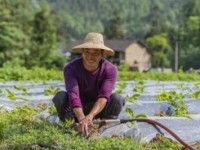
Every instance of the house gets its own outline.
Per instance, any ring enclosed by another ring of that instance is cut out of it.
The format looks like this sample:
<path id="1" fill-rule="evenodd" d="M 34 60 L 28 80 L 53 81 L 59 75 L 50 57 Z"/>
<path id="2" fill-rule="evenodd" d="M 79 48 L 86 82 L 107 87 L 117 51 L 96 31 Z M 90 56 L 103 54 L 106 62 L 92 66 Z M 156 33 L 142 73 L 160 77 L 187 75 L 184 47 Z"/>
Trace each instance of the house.
<path id="1" fill-rule="evenodd" d="M 151 56 L 150 52 L 145 44 L 140 41 L 126 40 L 105 40 L 105 45 L 115 50 L 115 55 L 113 56 L 106 56 L 107 59 L 117 65 L 123 64 L 127 64 L 129 66 L 130 70 L 139 71 L 139 72 L 148 71 L 151 67 Z M 64 53 L 69 52 L 71 53 L 71 59 L 73 59 L 79 56 L 81 54 L 73 53 L 71 50 L 73 47 L 82 43 L 83 43 L 82 39 L 81 41 L 77 41 L 68 45 L 68 46 L 64 51 Z"/>

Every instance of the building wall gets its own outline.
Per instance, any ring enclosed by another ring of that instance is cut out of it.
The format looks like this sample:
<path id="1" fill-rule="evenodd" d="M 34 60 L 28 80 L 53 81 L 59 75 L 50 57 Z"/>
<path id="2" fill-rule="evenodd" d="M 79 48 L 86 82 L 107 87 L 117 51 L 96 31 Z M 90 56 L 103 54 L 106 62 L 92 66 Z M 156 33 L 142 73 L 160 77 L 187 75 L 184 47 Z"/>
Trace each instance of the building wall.
<path id="1" fill-rule="evenodd" d="M 137 70 L 141 72 L 143 71 L 147 71 L 151 66 L 151 57 L 146 48 L 137 43 L 134 43 L 132 44 L 126 48 L 125 53 L 125 63 L 133 70 Z"/>

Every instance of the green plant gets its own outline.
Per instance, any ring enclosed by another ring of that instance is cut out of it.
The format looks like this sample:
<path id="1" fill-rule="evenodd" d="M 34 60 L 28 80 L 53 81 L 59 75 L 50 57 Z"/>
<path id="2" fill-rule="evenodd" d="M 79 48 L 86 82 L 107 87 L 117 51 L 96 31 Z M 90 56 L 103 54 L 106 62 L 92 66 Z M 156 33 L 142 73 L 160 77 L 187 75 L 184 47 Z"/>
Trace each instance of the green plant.
<path id="1" fill-rule="evenodd" d="M 48 88 L 44 90 L 44 94 L 47 96 L 50 95 L 54 95 L 60 91 L 60 88 L 54 88 L 53 86 L 49 86 Z"/>
<path id="2" fill-rule="evenodd" d="M 199 88 L 200 82 L 198 82 L 193 85 L 197 88 Z"/>
<path id="3" fill-rule="evenodd" d="M 130 118 L 147 118 L 147 115 L 142 113 L 143 114 L 139 114 L 135 116 L 133 110 L 131 108 L 127 107 L 126 110 L 126 112 Z"/>
<path id="4" fill-rule="evenodd" d="M 5 92 L 6 96 L 11 100 L 18 100 L 16 99 L 24 100 L 28 100 L 26 98 L 18 97 L 17 98 L 14 92 L 9 90 L 10 89 L 6 89 Z"/>
<path id="5" fill-rule="evenodd" d="M 18 90 L 22 91 L 26 94 L 28 94 L 28 89 L 26 87 L 18 86 L 14 85 L 13 87 Z"/>
<path id="6" fill-rule="evenodd" d="M 129 117 L 129 118 L 133 119 L 134 118 L 147 118 L 147 115 L 142 113 L 143 114 L 139 114 L 135 116 L 133 110 L 131 108 L 127 107 L 126 109 L 126 113 Z M 135 122 L 129 122 L 126 124 L 130 127 L 135 126 Z"/>
<path id="7" fill-rule="evenodd" d="M 0 139 L 1 141 L 4 137 L 4 134 L 5 124 L 2 122 L 0 122 Z"/>
<path id="8" fill-rule="evenodd" d="M 138 84 L 135 84 L 133 90 L 134 92 L 143 93 L 144 91 L 145 86 L 144 85 L 144 81 L 139 81 Z"/>
<path id="9" fill-rule="evenodd" d="M 136 93 L 130 96 L 131 95 L 127 95 L 126 98 L 126 99 L 128 102 L 132 102 L 132 103 L 136 101 L 136 99 L 137 101 L 141 93 L 143 93 L 144 89 L 144 81 L 139 81 L 138 84 L 135 84 L 133 89 L 134 93 L 135 91 Z"/>
<path id="10" fill-rule="evenodd" d="M 57 111 L 53 105 L 48 108 L 51 114 L 58 114 Z"/>
<path id="11" fill-rule="evenodd" d="M 200 90 L 192 93 L 192 98 L 198 99 L 199 97 L 200 99 Z"/>
<path id="12" fill-rule="evenodd" d="M 122 93 L 122 89 L 117 89 L 115 92 L 115 93 L 120 94 Z"/>
<path id="13" fill-rule="evenodd" d="M 129 66 L 126 64 L 122 64 L 118 66 L 118 70 L 123 72 L 124 71 L 129 71 Z"/>
<path id="14" fill-rule="evenodd" d="M 177 85 L 178 89 L 180 89 L 182 92 L 184 89 L 183 83 L 181 83 Z"/>
<path id="15" fill-rule="evenodd" d="M 177 93 L 177 92 L 173 90 L 174 91 L 170 91 L 168 92 L 164 91 L 160 94 L 157 95 L 156 98 L 158 101 L 169 101 L 171 105 L 175 108 L 175 115 L 178 116 L 182 116 L 190 118 L 189 117 L 187 114 L 188 106 L 186 105 L 185 104 L 183 100 L 184 96 L 182 93 Z"/>
<path id="16" fill-rule="evenodd" d="M 50 123 L 46 121 L 48 120 L 42 119 L 34 119 L 37 114 L 44 110 L 39 109 L 39 112 L 37 107 L 32 107 L 27 105 L 22 107 L 17 107 L 11 112 L 6 112 L 4 113 L 0 112 L 0 134 L 1 138 L 0 143 L 0 149 L 17 149 L 15 150 L 22 149 L 66 149 L 77 150 L 86 149 L 91 150 L 120 149 L 130 149 L 137 150 L 137 149 L 141 150 L 152 149 L 156 150 L 165 149 L 165 147 L 169 148 L 178 145 L 177 143 L 167 142 L 167 143 L 162 141 L 158 144 L 154 142 L 147 144 L 141 143 L 137 143 L 131 138 L 110 137 L 100 138 L 97 137 L 93 138 L 86 139 L 71 128 L 73 121 L 68 121 L 65 123 Z M 133 113 L 131 117 L 136 117 Z"/>
<path id="17" fill-rule="evenodd" d="M 151 143 L 153 144 L 148 144 L 145 146 L 145 150 L 147 149 L 148 150 L 153 150 L 157 149 L 164 150 L 181 150 L 182 148 L 181 149 L 181 144 L 174 144 L 177 142 L 174 142 L 170 139 L 165 137 L 161 134 L 157 134 L 152 140 Z"/>
<path id="18" fill-rule="evenodd" d="M 123 89 L 125 89 L 127 87 L 127 83 L 123 82 L 119 84 L 118 87 L 118 88 L 115 92 L 118 94 L 122 93 Z"/>
<path id="19" fill-rule="evenodd" d="M 119 71 L 118 80 L 121 81 L 128 81 L 128 80 L 132 81 L 133 79 L 136 80 L 148 80 L 165 81 L 187 81 L 185 82 L 194 81 L 200 81 L 200 77 L 199 75 L 194 73 L 188 74 L 182 72 L 176 73 L 170 73 L 158 72 L 154 73 L 150 72 L 144 73 L 137 72 L 125 71 Z"/>
<path id="20" fill-rule="evenodd" d="M 24 82 L 30 81 L 39 82 L 43 81 L 43 82 L 51 80 L 58 80 L 63 81 L 63 74 L 62 70 L 50 69 L 43 68 L 36 66 L 29 69 L 26 68 L 21 66 L 14 66 L 7 64 L 9 65 L 4 65 L 0 70 L 0 82 L 13 81 L 26 81 Z M 140 80 L 138 81 L 146 80 L 150 80 L 165 81 L 198 81 L 200 80 L 200 76 L 199 75 L 194 73 L 186 74 L 181 72 L 179 73 L 162 73 L 164 72 L 158 73 L 154 73 L 150 72 L 144 73 L 128 71 L 119 71 L 118 80 L 123 82 L 125 81 Z M 199 82 L 195 84 L 195 86 L 199 87 Z"/>
<path id="21" fill-rule="evenodd" d="M 62 71 L 54 69 L 49 69 L 38 67 L 33 67 L 30 69 L 25 68 L 20 66 L 16 66 L 6 65 L 2 68 L 0 68 L 0 82 L 13 81 L 31 81 L 29 80 L 36 82 L 46 81 L 53 80 L 63 80 L 63 76 Z"/>
<path id="22" fill-rule="evenodd" d="M 126 96 L 126 100 L 129 102 L 133 103 L 137 101 L 140 95 L 141 94 L 136 93 L 136 94 L 131 95 L 133 96 L 128 95 Z"/>

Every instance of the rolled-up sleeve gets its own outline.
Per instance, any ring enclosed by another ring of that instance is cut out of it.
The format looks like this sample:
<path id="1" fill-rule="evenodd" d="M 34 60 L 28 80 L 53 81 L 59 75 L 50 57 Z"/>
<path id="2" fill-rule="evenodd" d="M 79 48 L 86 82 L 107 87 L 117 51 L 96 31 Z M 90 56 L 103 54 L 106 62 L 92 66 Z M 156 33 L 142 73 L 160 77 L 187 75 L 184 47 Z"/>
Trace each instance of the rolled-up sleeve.
<path id="1" fill-rule="evenodd" d="M 78 107 L 82 107 L 82 105 L 79 93 L 79 89 L 78 82 L 75 75 L 73 70 L 71 66 L 66 66 L 64 69 L 64 73 L 65 87 L 67 91 L 69 99 L 69 105 L 71 108 Z"/>
<path id="2" fill-rule="evenodd" d="M 109 102 L 110 98 L 110 97 L 114 88 L 117 78 L 117 72 L 118 74 L 117 68 L 113 65 L 109 66 L 106 70 L 105 75 L 103 78 L 102 82 L 98 96 L 98 98 L 106 98 Z"/>

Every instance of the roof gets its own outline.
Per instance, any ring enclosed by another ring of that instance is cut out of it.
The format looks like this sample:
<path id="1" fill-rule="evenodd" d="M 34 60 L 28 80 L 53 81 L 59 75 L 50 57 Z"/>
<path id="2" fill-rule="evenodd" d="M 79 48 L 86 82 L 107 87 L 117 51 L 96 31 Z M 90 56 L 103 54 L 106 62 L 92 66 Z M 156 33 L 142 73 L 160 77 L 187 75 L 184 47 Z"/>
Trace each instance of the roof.
<path id="1" fill-rule="evenodd" d="M 125 50 L 130 44 L 137 43 L 141 45 L 142 46 L 147 48 L 147 47 L 144 43 L 140 41 L 126 40 L 119 40 L 116 39 L 112 40 L 104 40 L 104 42 L 105 46 L 106 46 L 114 50 L 119 52 Z M 83 40 L 78 40 L 74 42 L 69 44 L 64 50 L 63 52 L 72 52 L 72 48 L 78 45 L 83 43 Z"/>

